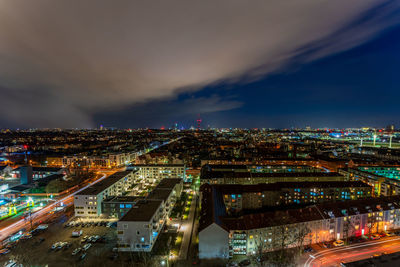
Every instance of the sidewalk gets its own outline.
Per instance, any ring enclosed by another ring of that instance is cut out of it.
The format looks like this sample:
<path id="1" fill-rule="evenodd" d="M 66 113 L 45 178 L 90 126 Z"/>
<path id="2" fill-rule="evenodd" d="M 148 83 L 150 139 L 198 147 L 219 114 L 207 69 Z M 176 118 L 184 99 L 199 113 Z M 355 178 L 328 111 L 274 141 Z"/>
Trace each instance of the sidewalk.
<path id="1" fill-rule="evenodd" d="M 183 222 L 181 227 L 184 231 L 184 233 L 181 246 L 179 253 L 178 260 L 185 260 L 187 259 L 190 243 L 193 227 L 194 216 L 197 204 L 197 197 L 196 192 L 193 196 L 189 213 L 188 219 Z"/>

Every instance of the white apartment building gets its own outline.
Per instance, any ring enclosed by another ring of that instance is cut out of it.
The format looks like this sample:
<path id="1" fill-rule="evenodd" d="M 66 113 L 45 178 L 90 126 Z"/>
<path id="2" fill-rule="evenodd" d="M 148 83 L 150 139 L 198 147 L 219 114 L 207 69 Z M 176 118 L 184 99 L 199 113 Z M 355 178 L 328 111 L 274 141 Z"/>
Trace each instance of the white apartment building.
<path id="1" fill-rule="evenodd" d="M 163 200 L 143 200 L 138 203 L 124 216 L 117 222 L 118 246 L 119 251 L 137 251 L 150 252 L 152 249 L 164 224 L 165 220 L 162 205 Z"/>
<path id="2" fill-rule="evenodd" d="M 138 176 L 139 180 L 145 181 L 147 183 L 156 183 L 166 178 L 180 178 L 185 180 L 186 176 L 186 169 L 184 164 L 171 164 L 169 165 L 132 165 L 126 168 L 129 169 L 134 169 L 138 170 Z"/>
<path id="3" fill-rule="evenodd" d="M 181 194 L 183 186 L 183 180 L 179 178 L 173 178 L 169 179 L 163 179 L 145 200 L 138 201 L 117 223 L 118 247 L 120 251 L 137 251 L 150 252 L 162 228 L 168 219 L 177 199 Z"/>
<path id="4" fill-rule="evenodd" d="M 134 181 L 135 171 L 130 170 L 126 171 L 117 172 L 104 179 L 104 180 L 95 184 L 79 193 L 74 196 L 74 202 L 75 216 L 82 217 L 97 217 L 101 215 L 102 201 L 106 198 L 110 196 L 120 196 L 127 191 L 134 185 Z"/>
<path id="5" fill-rule="evenodd" d="M 62 166 L 79 166 L 83 167 L 83 166 L 91 168 L 106 168 L 119 167 L 127 165 L 136 159 L 138 152 L 127 152 L 125 153 L 115 153 L 104 156 L 65 156 L 60 160 L 53 157 L 48 159 L 49 163 L 57 165 L 58 164 L 62 164 Z"/>
<path id="6" fill-rule="evenodd" d="M 222 198 L 211 188 L 206 188 L 202 193 L 202 208 L 199 226 L 199 258 L 229 258 L 235 255 L 251 255 L 257 252 L 261 247 L 263 251 L 279 250 L 283 240 L 286 248 L 317 243 L 356 236 L 368 235 L 400 228 L 400 196 L 351 200 L 343 202 L 327 203 L 318 204 L 303 208 L 268 212 L 257 212 L 236 217 L 226 215 Z"/>

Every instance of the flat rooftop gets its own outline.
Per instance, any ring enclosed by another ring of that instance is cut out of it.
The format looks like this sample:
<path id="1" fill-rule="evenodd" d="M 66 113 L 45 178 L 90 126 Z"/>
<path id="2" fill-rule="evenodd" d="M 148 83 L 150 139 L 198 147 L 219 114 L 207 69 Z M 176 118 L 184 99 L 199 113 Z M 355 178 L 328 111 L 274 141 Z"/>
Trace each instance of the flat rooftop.
<path id="1" fill-rule="evenodd" d="M 201 173 L 200 179 L 209 179 L 238 178 L 236 179 L 243 178 L 259 178 L 280 177 L 337 177 L 342 175 L 332 172 L 295 172 L 273 173 L 260 173 L 246 172 L 224 171 L 205 171 Z"/>
<path id="2" fill-rule="evenodd" d="M 130 170 L 128 171 L 123 171 L 117 172 L 111 175 L 100 182 L 97 183 L 77 194 L 78 195 L 96 195 L 102 192 L 103 191 L 128 175 L 134 171 Z"/>
<path id="3" fill-rule="evenodd" d="M 168 198 L 172 192 L 173 189 L 171 188 L 159 189 L 155 188 L 155 189 L 151 191 L 151 192 L 147 197 L 148 200 L 162 200 L 165 202 Z"/>
<path id="4" fill-rule="evenodd" d="M 135 221 L 146 222 L 150 221 L 159 208 L 161 206 L 162 202 L 161 200 L 144 200 L 139 202 L 124 215 L 119 221 Z"/>
<path id="5" fill-rule="evenodd" d="M 164 178 L 166 179 L 162 179 L 158 185 L 157 185 L 155 189 L 160 188 L 173 188 L 178 184 L 182 182 L 182 179 L 180 178 Z"/>

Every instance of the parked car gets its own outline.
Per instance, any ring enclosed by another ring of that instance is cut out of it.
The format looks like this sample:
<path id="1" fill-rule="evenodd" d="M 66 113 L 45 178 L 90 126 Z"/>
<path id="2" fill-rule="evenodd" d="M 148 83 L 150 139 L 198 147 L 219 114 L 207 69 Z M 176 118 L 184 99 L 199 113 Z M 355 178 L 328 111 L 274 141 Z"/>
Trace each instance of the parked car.
<path id="1" fill-rule="evenodd" d="M 382 237 L 378 234 L 375 234 L 371 235 L 370 239 L 372 240 L 376 240 L 381 238 Z"/>
<path id="2" fill-rule="evenodd" d="M 57 242 L 53 244 L 51 248 L 53 250 L 54 250 L 58 247 L 60 242 Z"/>
<path id="3" fill-rule="evenodd" d="M 81 260 L 85 259 L 86 255 L 86 253 L 83 253 L 80 257 L 79 259 Z"/>
<path id="4" fill-rule="evenodd" d="M 56 250 L 61 250 L 63 247 L 64 249 L 64 247 L 66 244 L 66 242 L 59 242 L 58 247 L 57 245 Z"/>
<path id="5" fill-rule="evenodd" d="M 77 248 L 73 250 L 72 255 L 73 256 L 77 255 L 81 250 L 81 248 Z"/>
<path id="6" fill-rule="evenodd" d="M 313 250 L 310 246 L 306 246 L 304 249 L 304 252 L 312 252 Z"/>
<path id="7" fill-rule="evenodd" d="M 76 230 L 72 231 L 72 237 L 78 237 L 82 235 L 83 233 L 83 231 L 81 230 Z"/>
<path id="8" fill-rule="evenodd" d="M 327 242 L 323 242 L 322 245 L 322 247 L 326 248 L 330 248 L 332 246 Z"/>
<path id="9" fill-rule="evenodd" d="M 387 231 L 386 236 L 390 237 L 395 236 L 395 234 L 390 232 L 388 232 Z"/>
<path id="10" fill-rule="evenodd" d="M 86 251 L 90 248 L 92 244 L 91 243 L 87 243 L 89 244 L 85 244 L 83 247 L 83 250 Z"/>
<path id="11" fill-rule="evenodd" d="M 340 240 L 337 240 L 333 242 L 333 246 L 337 247 L 344 246 L 344 241 Z"/>

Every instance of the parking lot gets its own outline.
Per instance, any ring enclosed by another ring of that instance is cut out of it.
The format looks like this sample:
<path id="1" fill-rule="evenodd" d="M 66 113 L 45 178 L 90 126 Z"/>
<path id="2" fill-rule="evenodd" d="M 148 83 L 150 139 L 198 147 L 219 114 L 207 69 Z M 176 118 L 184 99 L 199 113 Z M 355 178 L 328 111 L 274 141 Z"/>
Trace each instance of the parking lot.
<path id="1" fill-rule="evenodd" d="M 81 224 L 74 226 L 67 227 L 65 222 L 60 220 L 48 226 L 47 230 L 42 231 L 28 239 L 24 240 L 19 240 L 9 253 L 1 256 L 0 260 L 2 264 L 10 259 L 14 259 L 18 262 L 22 263 L 26 266 L 34 265 L 63 266 L 86 266 L 97 265 L 102 266 L 117 260 L 112 258 L 112 250 L 116 244 L 116 239 L 115 228 L 111 227 L 107 227 L 107 223 L 99 224 Z M 72 237 L 72 232 L 76 230 L 83 232 L 79 237 Z M 73 251 L 81 247 L 81 250 L 72 256 Z M 87 249 L 85 252 L 83 248 L 86 245 Z"/>

